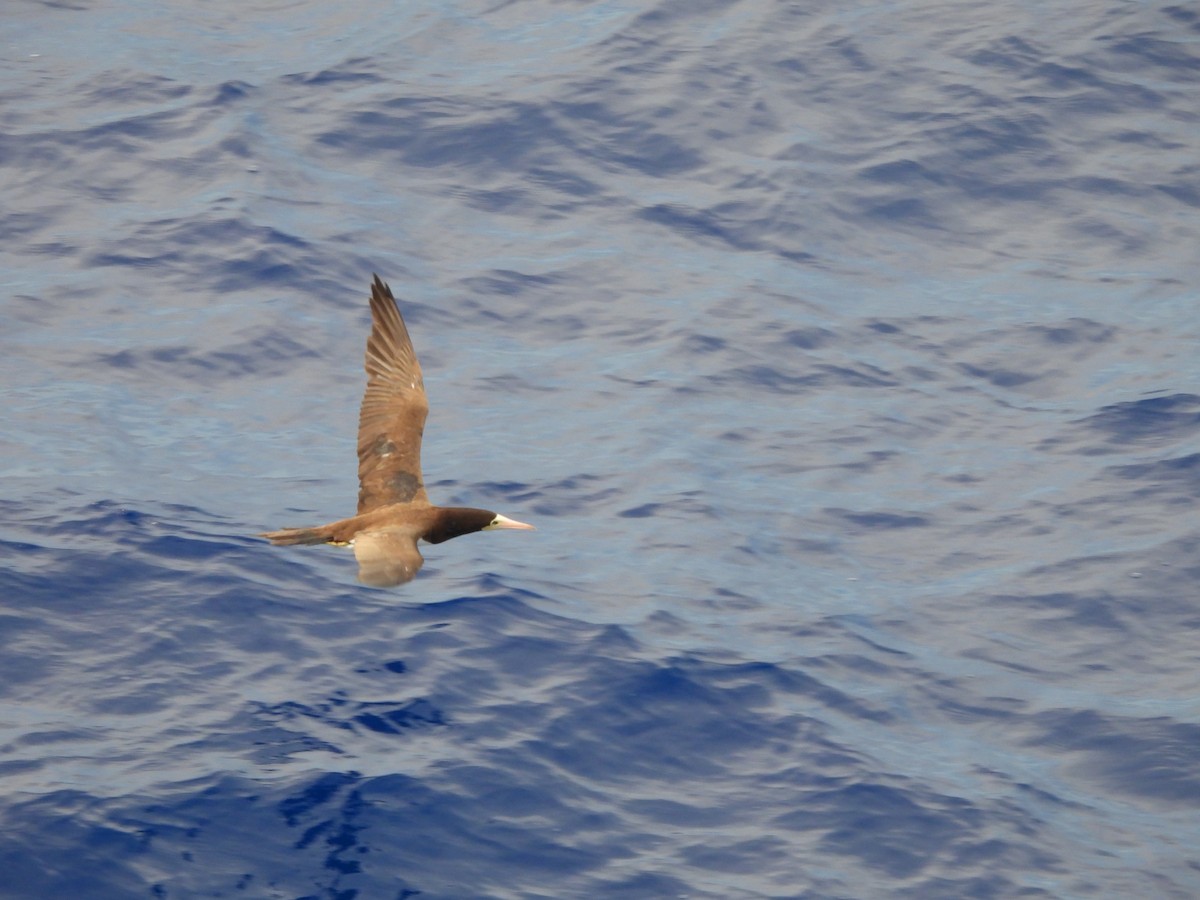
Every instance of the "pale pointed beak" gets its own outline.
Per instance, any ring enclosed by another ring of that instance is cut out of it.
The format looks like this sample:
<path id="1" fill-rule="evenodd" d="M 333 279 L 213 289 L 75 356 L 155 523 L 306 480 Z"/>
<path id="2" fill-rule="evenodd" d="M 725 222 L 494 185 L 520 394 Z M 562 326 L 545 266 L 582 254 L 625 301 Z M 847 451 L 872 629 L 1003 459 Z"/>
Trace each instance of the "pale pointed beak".
<path id="1" fill-rule="evenodd" d="M 536 530 L 535 526 L 517 521 L 504 516 L 497 514 L 493 520 L 484 530 L 506 529 L 527 530 Z"/>

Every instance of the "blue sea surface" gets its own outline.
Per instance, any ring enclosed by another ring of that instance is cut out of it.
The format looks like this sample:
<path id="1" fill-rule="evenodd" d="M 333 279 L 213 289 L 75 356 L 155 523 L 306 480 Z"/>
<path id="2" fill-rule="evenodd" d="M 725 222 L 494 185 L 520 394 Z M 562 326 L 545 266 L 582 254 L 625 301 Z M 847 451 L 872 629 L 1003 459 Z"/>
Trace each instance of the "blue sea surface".
<path id="1" fill-rule="evenodd" d="M 20 900 L 239 897 L 297 900 L 1179 898 L 1200 898 L 1200 13 L 1184 3 L 705 0 L 455 0 L 412 2 L 17 0 L 0 22 L 0 898 Z M 257 532 L 350 516 L 357 498 L 355 437 L 372 272 L 391 282 L 420 355 L 431 408 L 422 455 L 434 502 L 492 508 L 540 530 L 469 536 L 431 548 L 417 580 L 390 591 L 358 585 L 353 554 L 332 548 L 271 548 Z"/>

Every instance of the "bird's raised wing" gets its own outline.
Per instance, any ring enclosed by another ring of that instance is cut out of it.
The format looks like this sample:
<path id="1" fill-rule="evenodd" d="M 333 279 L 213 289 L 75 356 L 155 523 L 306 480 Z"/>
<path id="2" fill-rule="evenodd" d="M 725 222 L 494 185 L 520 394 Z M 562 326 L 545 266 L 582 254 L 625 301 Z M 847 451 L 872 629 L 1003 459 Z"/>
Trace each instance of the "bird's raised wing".
<path id="1" fill-rule="evenodd" d="M 360 488 L 358 510 L 360 514 L 384 505 L 397 503 L 428 504 L 420 465 L 420 449 L 428 405 L 419 364 L 406 328 L 389 286 L 375 274 L 371 295 L 372 329 L 366 345 L 365 366 L 368 380 L 360 412 L 358 446 Z"/>

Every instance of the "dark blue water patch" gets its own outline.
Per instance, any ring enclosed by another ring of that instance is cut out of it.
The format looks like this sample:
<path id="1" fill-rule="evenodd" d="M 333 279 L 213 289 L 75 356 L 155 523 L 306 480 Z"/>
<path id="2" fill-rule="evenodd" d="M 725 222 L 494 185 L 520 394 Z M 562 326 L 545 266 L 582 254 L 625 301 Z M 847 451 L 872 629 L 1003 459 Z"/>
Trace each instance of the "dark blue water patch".
<path id="1" fill-rule="evenodd" d="M 797 375 L 785 372 L 776 367 L 764 364 L 739 367 L 708 378 L 712 385 L 724 387 L 744 387 L 762 389 L 772 393 L 787 394 L 799 394 L 806 393 L 826 382 L 825 376 L 815 374 Z M 689 392 L 689 388 L 685 387 L 680 389 L 685 393 Z"/>
<path id="2" fill-rule="evenodd" d="M 613 671 L 586 688 L 575 709 L 551 721 L 544 737 L 529 749 L 549 763 L 594 781 L 608 782 L 648 776 L 648 765 L 657 772 L 656 778 L 683 784 L 698 777 L 715 777 L 724 770 L 720 760 L 756 746 L 791 743 L 802 730 L 799 720 L 778 719 L 765 712 L 770 706 L 770 692 L 755 680 L 730 672 L 732 683 L 712 680 L 713 668 L 680 665 L 667 667 L 639 666 L 612 666 Z M 855 706 L 814 680 L 803 679 L 787 684 L 784 690 L 810 696 L 850 713 Z"/>
<path id="3" fill-rule="evenodd" d="M 0 215 L 0 239 L 8 241 L 15 241 L 32 236 L 49 225 L 52 220 L 49 216 L 39 215 L 28 213 L 10 213 Z M 43 244 L 43 252 L 55 253 L 70 249 L 72 245 L 55 242 L 51 244 Z M 6 150 L 3 139 L 0 137 L 0 165 Z"/>
<path id="4" fill-rule="evenodd" d="M 1118 633 L 1126 633 L 1128 623 L 1121 620 L 1124 616 L 1133 615 L 1134 611 L 1128 608 L 1126 600 L 1111 593 L 1091 594 L 1062 592 L 1058 593 L 1020 596 L 998 595 L 988 601 L 1000 605 L 1024 608 L 1035 612 L 1043 626 L 1070 629 L 1099 628 L 1111 630 Z"/>
<path id="5" fill-rule="evenodd" d="M 1070 768 L 1082 777 L 1099 783 L 1107 793 L 1193 809 L 1200 801 L 1200 755 L 1195 751 L 1200 741 L 1200 725 L 1164 717 L 1141 717 L 1104 713 L 1094 710 L 1057 710 L 1032 716 L 1023 729 L 1028 745 L 1053 750 L 1058 756 L 1066 755 Z"/>
<path id="6" fill-rule="evenodd" d="M 130 861 L 140 855 L 145 845 L 144 838 L 110 825 L 97 824 L 91 816 L 96 806 L 94 798 L 81 791 L 61 791 L 32 801 L 17 802 L 6 811 L 6 831 L 9 835 L 0 848 L 0 865 L 4 874 L 4 894 L 13 898 L 46 898 L 50 900 L 66 900 L 71 897 L 111 898 L 147 895 L 149 886 Z M 70 865 L 51 864 L 55 858 L 72 861 Z"/>
<path id="7" fill-rule="evenodd" d="M 239 868 L 254 873 L 259 883 L 292 896 L 376 896 L 394 896 L 393 891 L 405 890 L 435 897 L 483 897 L 524 884 L 551 883 L 555 878 L 597 866 L 600 860 L 596 853 L 547 842 L 520 825 L 520 821 L 544 813 L 542 805 L 523 800 L 466 770 L 444 789 L 432 788 L 426 782 L 400 774 L 366 777 L 354 772 L 324 774 L 291 786 L 262 786 L 227 777 L 193 798 L 169 808 L 124 809 L 113 816 L 151 836 L 150 861 L 180 858 L 182 848 L 187 858 L 171 867 L 179 874 L 160 883 L 166 897 L 188 896 L 188 888 L 229 889 Z M 239 831 L 289 838 L 285 845 L 261 838 L 244 847 L 238 847 Z M 211 824 L 236 814 L 242 826 L 223 834 Z M 504 818 L 486 818 L 490 806 Z M 474 811 L 475 800 L 486 804 Z"/>
<path id="8" fill-rule="evenodd" d="M 542 144 L 565 141 L 565 136 L 543 109 L 530 104 L 514 103 L 449 111 L 441 101 L 421 98 L 403 98 L 386 102 L 375 110 L 353 112 L 336 128 L 319 134 L 315 139 L 323 147 L 357 157 L 367 154 L 395 157 L 407 165 L 431 168 L 464 167 L 481 175 L 491 175 L 538 162 L 538 149 Z"/>
<path id="9" fill-rule="evenodd" d="M 942 230 L 945 226 L 925 201 L 917 198 L 906 197 L 884 202 L 878 202 L 871 200 L 862 200 L 858 205 L 858 215 L 864 219 L 873 220 L 892 226 L 911 226 L 932 230 Z"/>
<path id="10" fill-rule="evenodd" d="M 420 698 L 399 702 L 377 701 L 353 701 L 342 692 L 313 706 L 291 701 L 278 704 L 258 706 L 254 714 L 268 722 L 288 722 L 300 717 L 311 719 L 321 724 L 350 731 L 363 728 L 377 734 L 398 735 L 409 730 L 448 725 L 444 712 L 426 699 Z"/>
<path id="11" fill-rule="evenodd" d="M 125 105 L 147 106 L 164 101 L 174 101 L 187 96 L 193 91 L 193 86 L 166 77 L 131 69 L 108 71 L 103 82 L 91 85 L 87 89 L 86 96 L 89 103 L 110 109 Z"/>
<path id="12" fill-rule="evenodd" d="M 345 735 L 316 734 L 314 728 L 293 727 L 289 722 L 295 722 L 296 712 L 285 707 L 292 706 L 306 710 L 302 703 L 282 703 L 271 709 L 251 709 L 241 711 L 221 722 L 219 728 L 210 739 L 197 741 L 191 749 L 200 751 L 222 745 L 221 735 L 236 735 L 235 744 L 246 741 L 250 749 L 244 751 L 245 758 L 255 765 L 272 766 L 303 761 L 307 754 L 316 753 L 327 757 L 353 759 L 353 752 L 347 749 Z M 319 714 L 309 715 L 305 712 L 304 717 L 323 721 Z"/>
<path id="13" fill-rule="evenodd" d="M 98 500 L 80 507 L 54 509 L 43 518 L 37 516 L 28 526 L 35 533 L 44 532 L 56 536 L 79 534 L 114 537 L 127 536 L 139 533 L 153 525 L 154 519 L 152 514 L 140 509 L 111 500 Z M 30 516 L 30 507 L 25 507 L 26 518 Z"/>
<path id="14" fill-rule="evenodd" d="M 315 262 L 313 248 L 302 238 L 279 229 L 255 224 L 240 217 L 215 212 L 201 217 L 159 219 L 141 224 L 133 241 L 126 239 L 116 243 L 105 241 L 102 249 L 90 254 L 87 261 L 90 267 L 154 267 L 162 289 L 203 290 L 220 295 L 242 291 L 251 285 L 289 288 L 303 294 L 315 294 L 333 299 L 343 305 L 349 303 L 344 285 L 330 277 L 329 269 Z M 181 247 L 210 247 L 208 253 L 184 252 Z"/>
<path id="15" fill-rule="evenodd" d="M 740 249 L 759 249 L 729 231 L 728 227 L 721 223 L 713 213 L 707 211 L 685 210 L 670 205 L 658 205 L 642 209 L 639 214 L 644 219 L 669 228 L 684 235 L 698 236 L 712 238 Z"/>
<path id="16" fill-rule="evenodd" d="M 1066 346 L 1080 344 L 1103 344 L 1114 340 L 1118 334 L 1117 329 L 1086 318 L 1072 317 L 1060 324 L 1052 325 L 1031 325 L 1026 331 L 1031 335 L 1037 336 L 1047 343 Z"/>
<path id="17" fill-rule="evenodd" d="M 1052 891 L 1018 886 L 1001 872 L 1017 869 L 1051 879 L 1061 870 L 1066 860 L 1032 841 L 1013 842 L 995 838 L 986 823 L 1012 817 L 1014 811 L 1000 800 L 988 811 L 952 795 L 940 795 L 914 788 L 873 781 L 809 790 L 796 811 L 776 818 L 775 827 L 819 834 L 821 849 L 867 871 L 881 871 L 894 880 L 920 879 L 920 886 L 894 887 L 896 896 L 952 898 L 956 897 L 1055 896 Z M 940 860 L 954 861 L 947 867 Z"/>
<path id="18" fill-rule="evenodd" d="M 141 231 L 146 239 L 160 239 L 164 243 L 179 245 L 195 244 L 201 246 L 214 246 L 230 243 L 238 243 L 256 246 L 263 245 L 281 250 L 312 251 L 311 243 L 298 235 L 292 234 L 280 228 L 255 224 L 237 217 L 206 217 L 198 218 L 163 219 L 148 223 Z"/>
<path id="19" fill-rule="evenodd" d="M 1183 503 L 1200 496 L 1200 453 L 1146 463 L 1112 467 L 1106 470 L 1120 478 L 1140 482 L 1146 482 L 1147 486 L 1136 491 L 1136 496 L 1143 498 L 1157 496 Z"/>
<path id="20" fill-rule="evenodd" d="M 1178 183 L 1155 185 L 1156 189 L 1177 201 L 1193 207 L 1200 207 L 1200 189 L 1193 183 L 1181 179 Z"/>
<path id="21" fill-rule="evenodd" d="M 926 527 L 932 524 L 932 520 L 926 516 L 910 514 L 883 512 L 853 512 L 849 510 L 834 508 L 830 508 L 823 511 L 829 515 L 838 517 L 855 526 L 857 530 L 884 530 Z"/>
<path id="22" fill-rule="evenodd" d="M 379 73 L 375 70 L 375 60 L 362 57 L 354 57 L 346 60 L 337 65 L 312 73 L 300 73 L 284 76 L 283 81 L 309 86 L 322 86 L 341 83 L 377 83 L 383 80 Z"/>
<path id="23" fill-rule="evenodd" d="M 813 766 L 844 765 L 853 755 L 829 741 L 818 721 L 776 711 L 773 695 L 811 697 L 815 707 L 878 719 L 869 708 L 798 670 L 766 665 L 721 665 L 692 658 L 657 663 L 609 657 L 639 649 L 617 630 L 572 624 L 511 599 L 468 599 L 404 611 L 407 626 L 379 649 L 411 660 L 401 681 L 382 664 L 354 667 L 361 676 L 400 684 L 435 667 L 441 673 L 428 700 L 355 700 L 349 692 L 315 703 L 300 699 L 244 710 L 172 753 L 238 752 L 261 766 L 301 760 L 308 753 L 362 755 L 361 739 L 391 742 L 396 775 L 361 776 L 352 768 L 293 778 L 275 786 L 212 773 L 194 783 L 143 790 L 140 797 L 106 802 L 95 827 L 132 831 L 141 837 L 127 852 L 136 871 L 152 872 L 161 897 L 230 889 L 246 877 L 296 896 L 357 890 L 371 897 L 399 882 L 435 897 L 485 896 L 516 890 L 534 894 L 560 878 L 582 879 L 573 892 L 585 896 L 608 890 L 639 897 L 637 884 L 658 885 L 666 876 L 653 870 L 613 877 L 606 867 L 637 853 L 665 822 L 694 810 L 693 824 L 716 835 L 745 814 L 720 798 L 744 779 L 731 764 L 742 754 L 768 751 L 784 766 L 796 766 L 795 752 L 813 753 Z M 748 854 L 696 844 L 687 852 L 733 871 L 751 863 Z M 645 785 L 625 813 L 595 802 L 631 778 Z M 405 774 L 407 746 L 430 740 L 420 755 L 443 760 L 419 779 Z M 149 876 L 129 874 L 116 885 L 94 885 L 88 896 L 119 896 Z M 40 821 L 25 821 L 32 834 L 54 822 L 55 802 L 47 797 Z M 181 663 L 180 649 L 158 648 L 152 657 Z M 53 881 L 42 886 L 46 897 L 66 896 Z M 365 716 L 391 720 L 396 727 L 377 729 Z M 305 694 L 304 681 L 292 679 L 292 693 Z M 323 729 L 342 737 L 322 741 Z"/>
<path id="24" fill-rule="evenodd" d="M 1200 33 L 1200 13 L 1193 9 L 1186 6 L 1167 6 L 1162 9 L 1163 14 L 1169 17 L 1179 23 L 1188 26 L 1189 30 Z"/>
<path id="25" fill-rule="evenodd" d="M 879 784 L 855 784 L 833 791 L 813 791 L 806 794 L 803 808 L 775 819 L 779 827 L 800 830 L 825 830 L 847 807 L 855 810 L 855 816 L 843 826 L 827 830 L 822 842 L 830 852 L 856 857 L 860 863 L 885 869 L 892 877 L 908 878 L 920 871 L 929 862 L 925 851 L 930 843 L 944 845 L 955 835 L 978 828 L 983 823 L 981 814 L 967 804 L 950 798 L 924 798 L 924 803 L 910 792 Z"/>
<path id="26" fill-rule="evenodd" d="M 1124 36 L 1112 42 L 1106 50 L 1119 57 L 1120 71 L 1135 69 L 1139 71 L 1153 70 L 1173 80 L 1200 82 L 1200 62 L 1187 44 L 1152 34 L 1145 33 L 1134 36 Z"/>
<path id="27" fill-rule="evenodd" d="M 23 551 L 19 563 L 25 572 L 0 571 L 0 590 L 27 605 L 43 604 L 47 607 L 69 608 L 81 599 L 107 593 L 114 584 L 126 583 L 149 571 L 144 562 L 124 553 L 111 551 L 54 551 L 42 548 L 32 551 Z M 32 576 L 30 571 L 53 571 L 56 577 L 51 583 L 43 576 Z"/>
<path id="28" fill-rule="evenodd" d="M 462 285 L 473 293 L 484 294 L 496 294 L 505 296 L 522 294 L 536 288 L 546 288 L 561 284 L 562 279 L 556 276 L 536 275 L 508 270 L 493 270 L 486 275 L 465 280 Z M 576 322 L 581 328 L 586 324 L 576 318 Z"/>
<path id="29" fill-rule="evenodd" d="M 683 858 L 687 865 L 703 870 L 724 873 L 749 875 L 765 867 L 784 868 L 790 861 L 790 850 L 784 842 L 774 836 L 737 842 L 721 848 L 697 847 L 685 851 Z"/>
<path id="30" fill-rule="evenodd" d="M 327 803 L 345 788 L 361 783 L 362 779 L 358 773 L 331 773 L 320 777 L 314 782 L 308 785 L 295 795 L 284 799 L 279 804 L 279 810 L 289 827 L 293 827 L 299 824 L 301 815 L 307 817 L 315 809 Z M 301 840 L 305 844 L 310 842 L 306 837 Z"/>
<path id="31" fill-rule="evenodd" d="M 599 185 L 578 174 L 535 165 L 530 168 L 527 177 L 532 183 L 549 188 L 555 192 L 571 198 L 584 198 L 596 196 L 601 192 Z M 549 204 L 550 208 L 559 211 L 565 211 L 570 206 Z"/>
<path id="32" fill-rule="evenodd" d="M 586 509 L 604 507 L 621 495 L 621 490 L 610 476 L 581 473 L 543 486 L 536 491 L 536 501 L 529 507 L 533 513 L 548 516 L 557 516 L 581 512 Z M 532 500 L 531 491 L 515 493 L 507 499 L 522 503 Z"/>
<path id="33" fill-rule="evenodd" d="M 245 377 L 250 375 L 283 376 L 291 372 L 296 360 L 319 357 L 319 352 L 281 331 L 270 331 L 258 337 L 234 344 L 222 350 L 200 353 L 188 345 L 181 345 L 152 348 L 127 349 L 105 354 L 79 363 L 79 367 L 107 366 L 137 374 L 180 379 L 197 379 L 200 383 Z"/>
<path id="34" fill-rule="evenodd" d="M 828 329 L 816 327 L 792 329 L 785 332 L 783 337 L 788 345 L 804 350 L 815 350 L 828 345 L 836 341 L 836 336 Z"/>
<path id="35" fill-rule="evenodd" d="M 676 205 L 659 204 L 639 210 L 638 216 L 647 221 L 667 228 L 687 239 L 715 243 L 740 250 L 758 251 L 763 250 L 773 252 L 790 261 L 798 263 L 814 262 L 816 257 L 795 247 L 781 246 L 777 240 L 768 240 L 763 235 L 769 231 L 763 222 L 747 221 L 744 216 L 738 216 L 736 208 L 723 208 L 715 210 L 684 209 Z"/>
<path id="36" fill-rule="evenodd" d="M 705 355 L 726 349 L 727 343 L 724 339 L 710 335 L 691 335 L 683 339 L 680 348 L 684 353 Z"/>
<path id="37" fill-rule="evenodd" d="M 22 607 L 31 598 L 36 598 L 44 578 L 15 575 L 0 570 L 0 593 L 11 606 L 0 619 L 0 639 L 6 647 L 6 652 L 0 656 L 0 696 L 11 698 L 18 696 L 25 687 L 51 675 L 58 662 L 57 655 L 47 652 L 43 635 L 46 630 L 39 610 L 26 610 Z"/>
<path id="38" fill-rule="evenodd" d="M 9 508 L 20 518 L 27 533 L 57 538 L 74 537 L 78 548 L 89 551 L 93 546 L 143 545 L 158 542 L 165 555 L 173 555 L 165 550 L 175 539 L 189 542 L 204 537 L 234 542 L 235 537 L 227 533 L 228 519 L 207 513 L 195 507 L 178 504 L 165 504 L 147 500 L 136 505 L 110 499 L 97 500 L 81 505 L 74 502 L 75 495 L 66 491 L 58 491 L 25 503 L 15 503 Z M 192 537 L 182 537 L 181 532 L 188 532 Z"/>
<path id="39" fill-rule="evenodd" d="M 714 388 L 743 390 L 743 396 L 749 396 L 748 391 L 765 390 L 773 394 L 794 395 L 826 390 L 866 388 L 901 388 L 899 375 L 871 362 L 860 361 L 850 365 L 835 365 L 811 353 L 831 338 L 819 330 L 787 331 L 783 336 L 774 336 L 756 354 L 770 360 L 749 365 L 734 365 L 703 377 L 702 382 L 682 385 L 678 390 L 684 394 L 709 391 Z M 739 355 L 743 348 L 730 348 Z"/>
<path id="40" fill-rule="evenodd" d="M 998 387 L 1010 388 L 1025 385 L 1038 380 L 1043 375 L 1039 374 L 998 368 L 989 369 L 967 364 L 960 364 L 958 368 L 964 373 L 978 379 L 985 380 Z"/>
<path id="41" fill-rule="evenodd" d="M 92 153 L 132 154 L 153 142 L 168 142 L 189 133 L 194 125 L 183 110 L 166 110 L 158 112 L 136 114 L 75 131 L 70 137 L 74 146 Z M 118 199 L 114 195 L 104 199 Z"/>
<path id="42" fill-rule="evenodd" d="M 912 160 L 899 160 L 868 166 L 860 171 L 860 177 L 866 180 L 887 183 L 905 183 L 915 187 L 922 181 L 934 184 L 945 184 L 946 174 L 935 172 Z"/>
<path id="43" fill-rule="evenodd" d="M 625 518 L 644 518 L 654 516 L 663 508 L 662 504 L 653 503 L 646 504 L 620 512 L 618 515 Z"/>
<path id="44" fill-rule="evenodd" d="M 1163 444 L 1200 434 L 1200 396 L 1189 393 L 1175 393 L 1170 395 L 1116 403 L 1103 407 L 1094 415 L 1082 421 L 1088 428 L 1107 434 L 1109 441 L 1115 444 Z"/>
<path id="45" fill-rule="evenodd" d="M 229 552 L 230 546 L 227 542 L 197 539 L 171 535 L 154 539 L 141 545 L 142 552 L 155 556 L 178 560 L 191 560 L 202 561 L 224 556 Z"/>
<path id="46" fill-rule="evenodd" d="M 589 99 L 579 103 L 558 104 L 555 108 L 557 115 L 574 122 L 575 130 L 567 133 L 581 137 L 574 143 L 564 139 L 563 144 L 606 168 L 618 167 L 653 177 L 670 177 L 684 174 L 703 165 L 704 159 L 701 153 L 686 145 L 651 117 L 639 119 L 635 116 L 619 115 L 602 101 L 597 103 L 593 93 Z"/>
<path id="47" fill-rule="evenodd" d="M 216 88 L 211 101 L 213 106 L 223 106 L 236 103 L 249 97 L 256 92 L 256 87 L 251 83 L 239 80 L 221 83 Z M 228 149 L 231 145 L 227 142 L 224 146 Z"/>

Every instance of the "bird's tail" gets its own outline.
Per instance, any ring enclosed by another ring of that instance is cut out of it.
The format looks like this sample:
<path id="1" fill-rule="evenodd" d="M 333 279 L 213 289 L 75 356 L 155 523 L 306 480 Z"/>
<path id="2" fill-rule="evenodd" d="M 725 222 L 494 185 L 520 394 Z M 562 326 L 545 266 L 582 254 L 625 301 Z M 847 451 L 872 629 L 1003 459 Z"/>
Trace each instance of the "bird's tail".
<path id="1" fill-rule="evenodd" d="M 333 541 L 332 531 L 327 525 L 303 528 L 289 528 L 260 534 L 259 536 L 266 538 L 274 545 L 307 545 L 324 543 Z"/>

